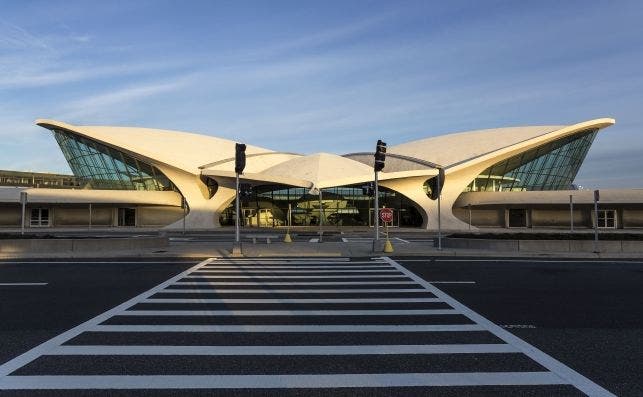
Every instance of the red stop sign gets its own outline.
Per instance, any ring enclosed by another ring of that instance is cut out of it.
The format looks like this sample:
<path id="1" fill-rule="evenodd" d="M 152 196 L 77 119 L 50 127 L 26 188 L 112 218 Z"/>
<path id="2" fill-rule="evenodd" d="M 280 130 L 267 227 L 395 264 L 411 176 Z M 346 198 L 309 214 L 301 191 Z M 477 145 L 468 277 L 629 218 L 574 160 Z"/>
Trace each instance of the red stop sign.
<path id="1" fill-rule="evenodd" d="M 393 220 L 393 210 L 389 208 L 384 208 L 380 210 L 380 219 L 385 223 L 391 223 Z"/>

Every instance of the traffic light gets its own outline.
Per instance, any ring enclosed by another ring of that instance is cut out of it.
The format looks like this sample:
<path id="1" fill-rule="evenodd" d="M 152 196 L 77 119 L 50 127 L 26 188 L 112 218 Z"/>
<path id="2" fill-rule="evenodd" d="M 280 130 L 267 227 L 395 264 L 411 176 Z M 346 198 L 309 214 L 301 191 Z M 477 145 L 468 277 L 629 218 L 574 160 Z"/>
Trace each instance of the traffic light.
<path id="1" fill-rule="evenodd" d="M 243 171 L 246 165 L 246 155 L 245 153 L 246 149 L 246 145 L 244 144 L 236 143 L 235 151 L 236 149 L 235 158 L 235 172 L 239 174 L 243 173 Z"/>
<path id="2" fill-rule="evenodd" d="M 440 194 L 444 184 L 445 176 L 443 168 L 439 168 L 438 171 L 439 172 L 438 176 L 431 178 L 428 182 L 428 186 L 430 191 L 429 196 L 431 200 L 436 200 Z"/>
<path id="3" fill-rule="evenodd" d="M 386 151 L 386 143 L 381 140 L 378 140 L 377 143 L 376 147 L 376 151 L 374 155 L 375 160 L 374 165 L 374 170 L 377 172 L 382 171 L 384 167 L 385 163 Z"/>

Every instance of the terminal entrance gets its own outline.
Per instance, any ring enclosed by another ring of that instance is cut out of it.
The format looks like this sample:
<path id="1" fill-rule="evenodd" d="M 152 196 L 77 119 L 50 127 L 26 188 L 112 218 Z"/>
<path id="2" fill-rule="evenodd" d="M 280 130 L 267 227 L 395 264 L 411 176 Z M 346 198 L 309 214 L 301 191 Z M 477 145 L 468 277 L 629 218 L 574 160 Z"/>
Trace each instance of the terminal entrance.
<path id="1" fill-rule="evenodd" d="M 321 218 L 322 225 L 343 227 L 356 226 L 373 226 L 374 198 L 367 188 L 360 185 L 353 185 L 323 189 L 321 193 L 321 202 L 319 194 L 311 194 L 306 188 L 296 188 L 279 185 L 245 186 L 241 189 L 241 222 L 244 227 L 280 227 L 287 226 L 290 218 L 290 226 L 318 226 Z M 390 208 L 394 211 L 393 227 L 420 227 L 422 223 L 422 216 L 412 201 L 399 193 L 380 186 L 379 199 L 380 207 Z M 221 225 L 234 225 L 234 201 L 222 214 L 220 220 Z"/>

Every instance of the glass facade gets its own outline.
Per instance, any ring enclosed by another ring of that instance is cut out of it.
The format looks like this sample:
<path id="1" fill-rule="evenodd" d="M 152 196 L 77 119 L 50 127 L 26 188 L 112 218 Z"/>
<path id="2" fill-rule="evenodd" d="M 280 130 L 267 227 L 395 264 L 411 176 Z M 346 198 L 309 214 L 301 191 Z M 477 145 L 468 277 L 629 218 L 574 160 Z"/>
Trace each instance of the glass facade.
<path id="1" fill-rule="evenodd" d="M 159 191 L 175 189 L 170 180 L 158 169 L 119 151 L 99 143 L 63 130 L 53 130 L 54 136 L 62 151 L 73 173 L 82 186 L 98 189 L 129 190 L 154 190 Z"/>
<path id="2" fill-rule="evenodd" d="M 328 188 L 322 190 L 321 211 L 319 195 L 309 193 L 308 189 L 278 185 L 264 185 L 241 189 L 241 215 L 242 223 L 247 226 L 264 227 L 287 226 L 290 205 L 291 226 L 314 226 L 319 224 L 319 217 L 322 216 L 322 225 L 337 226 L 367 226 L 372 224 L 374 198 L 368 194 L 368 189 L 360 185 L 356 185 Z M 380 207 L 392 208 L 394 212 L 393 226 L 418 227 L 422 225 L 422 216 L 411 200 L 392 190 L 380 187 L 379 196 L 379 203 Z M 220 221 L 222 225 L 234 225 L 234 201 L 222 214 Z"/>
<path id="3" fill-rule="evenodd" d="M 597 133 L 598 129 L 593 129 L 556 140 L 544 145 L 522 153 L 494 165 L 485 170 L 468 185 L 465 191 L 523 191 L 560 190 L 573 189 L 572 184 L 581 165 Z"/>

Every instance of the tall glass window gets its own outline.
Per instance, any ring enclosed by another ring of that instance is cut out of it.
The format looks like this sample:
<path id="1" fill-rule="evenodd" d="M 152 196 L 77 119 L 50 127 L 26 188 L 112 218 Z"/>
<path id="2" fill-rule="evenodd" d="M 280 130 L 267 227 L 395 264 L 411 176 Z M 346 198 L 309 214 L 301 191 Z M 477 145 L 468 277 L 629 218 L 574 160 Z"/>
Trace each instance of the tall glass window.
<path id="1" fill-rule="evenodd" d="M 504 191 L 563 190 L 572 188 L 572 184 L 585 157 L 598 131 L 596 128 L 553 141 L 547 144 L 522 153 L 494 165 L 485 170 L 468 185 L 465 191 Z"/>
<path id="2" fill-rule="evenodd" d="M 158 169 L 119 151 L 94 141 L 63 130 L 53 130 L 54 136 L 62 151 L 73 173 L 83 185 L 96 189 L 133 190 L 176 190 L 170 180 Z"/>
<path id="3" fill-rule="evenodd" d="M 355 185 L 327 188 L 322 189 L 321 211 L 319 195 L 309 193 L 308 189 L 281 185 L 263 185 L 250 188 L 242 188 L 240 193 L 241 203 L 241 220 L 243 224 L 248 226 L 271 227 L 287 225 L 289 207 L 293 226 L 313 226 L 318 225 L 320 215 L 324 225 L 343 226 L 369 226 L 372 221 L 374 210 L 374 197 L 368 194 L 366 187 L 359 185 Z M 412 201 L 399 193 L 381 186 L 379 190 L 379 207 L 391 208 L 394 212 L 393 226 L 418 227 L 422 225 L 422 216 Z M 234 225 L 234 202 L 222 213 L 220 221 L 222 225 Z"/>

